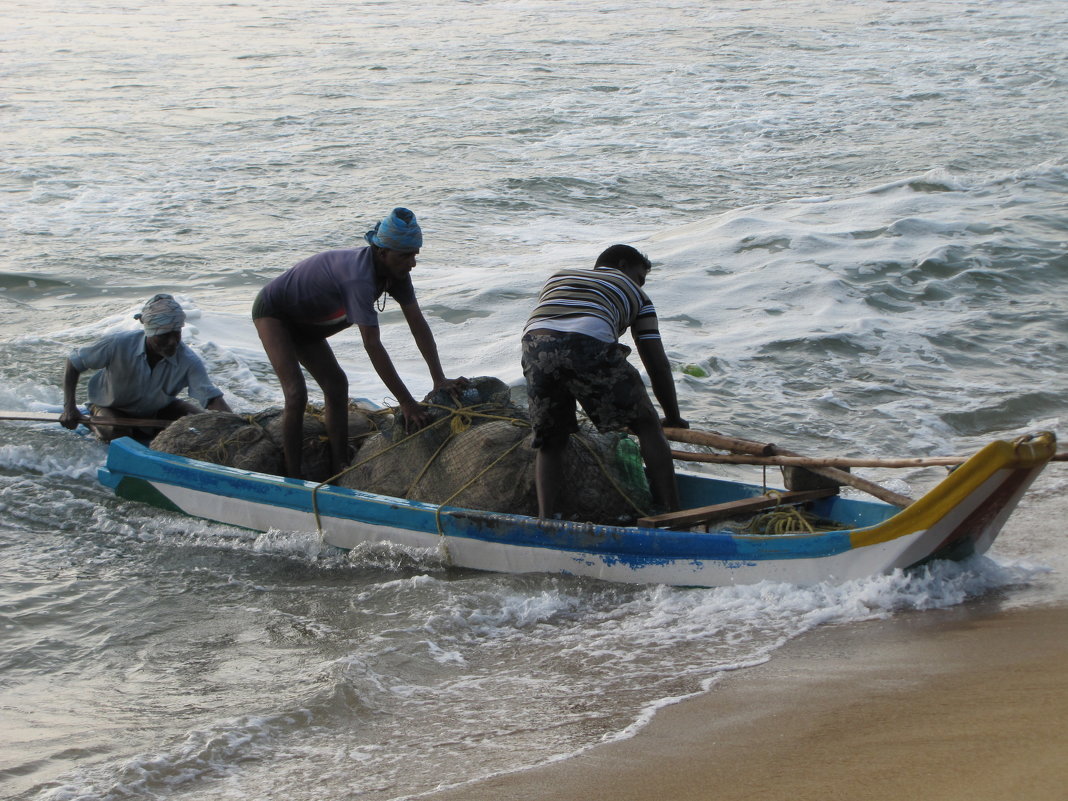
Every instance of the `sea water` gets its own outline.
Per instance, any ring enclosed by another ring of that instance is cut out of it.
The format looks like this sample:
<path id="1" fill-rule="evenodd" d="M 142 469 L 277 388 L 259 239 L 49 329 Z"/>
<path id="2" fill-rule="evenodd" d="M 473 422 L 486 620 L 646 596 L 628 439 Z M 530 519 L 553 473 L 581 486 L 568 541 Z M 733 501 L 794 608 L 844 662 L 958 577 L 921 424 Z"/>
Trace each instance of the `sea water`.
<path id="1" fill-rule="evenodd" d="M 56 410 L 65 354 L 108 332 L 136 328 L 132 315 L 153 292 L 173 292 L 190 311 L 185 334 L 237 411 L 277 406 L 282 396 L 248 318 L 258 287 L 302 257 L 352 244 L 396 204 L 418 213 L 426 239 L 413 280 L 449 375 L 491 375 L 519 384 L 519 334 L 542 280 L 557 267 L 589 265 L 603 246 L 627 241 L 651 255 L 649 282 L 685 416 L 696 426 L 821 454 L 899 456 L 959 454 L 1040 428 L 1063 432 L 1068 392 L 1068 191 L 1065 28 L 1068 7 L 1056 0 L 909 2 L 537 0 L 222 3 L 1 0 L 0 135 L 0 409 Z M 638 730 L 658 706 L 713 686 L 721 673 L 761 663 L 811 628 L 980 603 L 1010 606 L 1066 599 L 1065 467 L 1047 469 L 986 557 L 840 584 L 683 589 L 469 572 L 393 547 L 332 551 L 307 534 L 278 530 L 259 535 L 120 501 L 95 482 L 104 446 L 51 424 L 0 424 L 0 796 L 23 799 L 396 799 L 565 756 Z M 414 395 L 427 393 L 431 381 L 394 303 L 381 316 L 385 343 Z M 332 339 L 356 396 L 391 400 L 350 331 Z M 921 493 L 946 474 L 942 469 L 856 471 L 902 492 Z M 700 467 L 714 474 L 762 481 L 760 468 Z"/>

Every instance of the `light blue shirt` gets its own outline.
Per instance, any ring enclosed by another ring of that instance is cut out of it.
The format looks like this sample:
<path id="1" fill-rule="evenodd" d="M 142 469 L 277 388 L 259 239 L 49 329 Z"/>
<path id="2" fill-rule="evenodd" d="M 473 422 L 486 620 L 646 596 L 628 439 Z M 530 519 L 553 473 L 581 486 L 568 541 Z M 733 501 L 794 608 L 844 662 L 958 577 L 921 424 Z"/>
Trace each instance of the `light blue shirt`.
<path id="1" fill-rule="evenodd" d="M 182 390 L 188 387 L 189 394 L 203 406 L 224 393 L 211 383 L 201 359 L 182 342 L 174 356 L 160 359 L 153 368 L 149 366 L 146 351 L 146 337 L 142 330 L 107 335 L 94 344 L 74 350 L 69 357 L 71 364 L 80 372 L 97 368 L 88 385 L 88 400 L 95 405 L 115 408 L 135 417 L 150 417 L 175 401 Z"/>

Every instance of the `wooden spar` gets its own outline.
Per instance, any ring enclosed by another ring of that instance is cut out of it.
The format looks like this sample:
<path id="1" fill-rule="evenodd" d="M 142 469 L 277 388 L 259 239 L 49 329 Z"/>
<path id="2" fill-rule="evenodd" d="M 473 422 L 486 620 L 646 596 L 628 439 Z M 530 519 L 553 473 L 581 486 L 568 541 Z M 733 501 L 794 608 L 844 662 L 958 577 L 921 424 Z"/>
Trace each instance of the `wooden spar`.
<path id="1" fill-rule="evenodd" d="M 708 446 L 737 453 L 759 456 L 770 456 L 775 455 L 775 446 L 770 443 L 765 443 L 725 436 L 716 432 L 712 432 L 693 429 L 685 429 L 665 427 L 664 431 L 666 438 L 672 441 Z"/>
<path id="2" fill-rule="evenodd" d="M 966 461 L 966 457 L 926 457 L 895 459 L 883 458 L 818 457 L 752 456 L 737 454 L 699 453 L 676 450 L 672 450 L 672 457 L 678 460 L 711 463 L 808 467 L 809 466 L 854 467 L 879 467 L 896 468 L 958 465 Z"/>
<path id="3" fill-rule="evenodd" d="M 80 424 L 113 427 L 127 427 L 166 428 L 173 421 L 168 420 L 133 418 L 126 418 L 116 419 L 93 416 L 88 417 L 83 415 L 79 419 Z M 7 411 L 0 411 L 0 420 L 60 423 L 60 418 L 58 414 L 47 412 Z"/>
<path id="4" fill-rule="evenodd" d="M 758 457 L 800 457 L 800 454 L 781 448 L 771 443 L 763 443 L 725 436 L 717 433 L 689 429 L 665 428 L 664 432 L 669 440 L 709 446 Z M 809 465 L 807 469 L 831 479 L 841 484 L 847 484 L 870 494 L 890 504 L 904 508 L 912 503 L 912 499 L 892 491 L 872 482 L 831 466 Z"/>
<path id="5" fill-rule="evenodd" d="M 902 468 L 937 466 L 951 466 L 963 464 L 970 456 L 949 456 L 894 458 L 866 457 L 814 457 L 773 455 L 761 455 L 753 449 L 754 455 L 748 456 L 743 453 L 714 454 L 672 450 L 673 458 L 678 460 L 713 463 L 760 465 L 793 466 L 867 467 Z M 698 434 L 702 440 L 706 434 L 711 434 L 714 439 L 732 443 L 742 442 L 750 445 L 761 445 L 745 440 L 738 440 L 709 432 L 696 432 L 684 429 L 664 429 L 670 440 L 695 444 L 709 444 L 713 447 L 725 447 L 703 442 L 681 437 L 675 438 L 673 434 L 680 431 L 687 435 Z M 1050 462 L 1068 462 L 1068 451 L 1061 451 L 1050 457 Z"/>

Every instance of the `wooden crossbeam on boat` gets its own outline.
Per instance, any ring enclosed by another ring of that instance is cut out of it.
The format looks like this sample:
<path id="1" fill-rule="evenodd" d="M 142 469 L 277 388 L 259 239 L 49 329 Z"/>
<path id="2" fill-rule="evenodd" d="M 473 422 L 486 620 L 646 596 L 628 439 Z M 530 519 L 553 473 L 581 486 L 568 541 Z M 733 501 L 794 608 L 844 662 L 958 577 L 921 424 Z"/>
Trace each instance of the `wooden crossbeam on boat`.
<path id="1" fill-rule="evenodd" d="M 801 503 L 831 496 L 837 494 L 838 488 L 827 488 L 817 490 L 789 491 L 738 500 L 640 518 L 636 523 L 640 526 L 650 528 L 686 529 L 693 526 L 742 515 L 778 506 Z"/>

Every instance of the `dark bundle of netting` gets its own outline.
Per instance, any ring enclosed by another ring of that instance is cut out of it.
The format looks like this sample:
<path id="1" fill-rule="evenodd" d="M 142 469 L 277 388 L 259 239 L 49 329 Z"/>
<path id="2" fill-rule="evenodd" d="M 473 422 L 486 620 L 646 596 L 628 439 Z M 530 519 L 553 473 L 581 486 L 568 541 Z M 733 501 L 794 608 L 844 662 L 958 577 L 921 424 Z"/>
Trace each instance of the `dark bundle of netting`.
<path id="1" fill-rule="evenodd" d="M 507 385 L 492 376 L 470 379 L 469 386 L 456 398 L 443 391 L 432 392 L 423 400 L 432 422 L 416 432 L 409 432 L 402 414 L 381 422 L 380 428 L 359 451 L 351 467 L 337 480 L 339 485 L 370 492 L 438 504 L 451 493 L 452 482 L 443 475 L 443 449 L 460 433 L 495 420 L 518 424 L 528 431 L 525 411 L 513 403 Z"/>
<path id="2" fill-rule="evenodd" d="M 285 464 L 282 443 L 282 409 L 270 408 L 254 414 L 237 414 L 210 412 L 183 417 L 171 424 L 156 436 L 150 447 L 155 450 L 246 470 L 283 476 Z M 302 436 L 302 464 L 306 479 L 319 482 L 330 478 L 330 452 L 321 410 L 310 406 L 303 419 Z M 375 424 L 368 412 L 352 407 L 349 411 L 349 433 L 350 455 L 354 454 L 359 445 L 374 429 Z"/>
<path id="3" fill-rule="evenodd" d="M 589 422 L 580 426 L 580 431 L 570 437 L 565 457 L 564 477 L 559 505 L 563 518 L 618 525 L 629 524 L 651 512 L 651 494 L 637 442 L 626 435 L 618 433 L 600 433 Z"/>
<path id="4" fill-rule="evenodd" d="M 152 440 L 150 447 L 155 450 L 213 463 L 264 473 L 281 474 L 284 465 L 281 448 L 268 434 L 264 425 L 250 422 L 249 416 L 216 412 L 206 412 L 183 417 L 172 423 Z"/>
<path id="5" fill-rule="evenodd" d="M 509 387 L 495 377 L 474 378 L 458 398 L 437 390 L 423 399 L 432 423 L 410 434 L 401 415 L 388 410 L 374 411 L 349 407 L 349 452 L 352 465 L 337 478 L 330 475 L 330 453 L 321 408 L 309 406 L 304 418 L 302 444 L 304 478 L 399 498 L 493 512 L 537 515 L 537 503 L 531 433 L 526 410 L 513 401 Z M 636 443 L 622 434 L 600 434 L 587 423 L 571 438 L 566 452 L 560 512 L 565 519 L 607 523 L 628 523 L 649 511 L 650 495 Z M 253 414 L 204 413 L 181 418 L 160 433 L 150 446 L 155 450 L 256 472 L 283 475 L 282 409 L 272 408 Z"/>
<path id="6" fill-rule="evenodd" d="M 508 387 L 496 378 L 475 378 L 459 400 L 435 392 L 426 398 L 433 420 L 430 425 L 414 433 L 406 432 L 400 417 L 382 427 L 359 452 L 351 468 L 338 479 L 338 483 L 351 488 L 418 501 L 495 512 L 537 515 L 537 503 L 534 470 L 535 451 L 530 447 L 531 435 L 526 411 L 512 401 Z M 619 434 L 600 434 L 588 425 L 571 438 L 567 451 L 561 512 L 564 518 L 604 523 L 627 523 L 649 511 L 650 493 L 635 442 Z"/>

